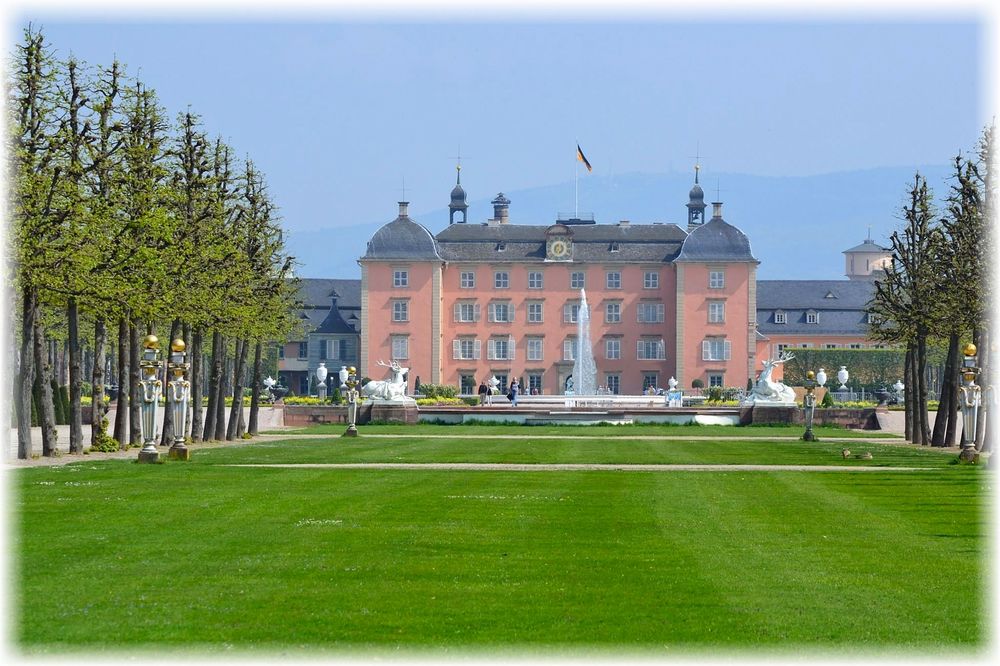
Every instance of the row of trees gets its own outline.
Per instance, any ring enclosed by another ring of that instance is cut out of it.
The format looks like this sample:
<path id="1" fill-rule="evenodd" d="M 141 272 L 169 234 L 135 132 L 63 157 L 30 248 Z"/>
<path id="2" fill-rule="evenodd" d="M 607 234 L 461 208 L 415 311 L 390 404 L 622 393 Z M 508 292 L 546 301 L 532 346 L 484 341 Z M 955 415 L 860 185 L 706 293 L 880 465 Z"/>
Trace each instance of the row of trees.
<path id="1" fill-rule="evenodd" d="M 47 338 L 61 328 L 67 337 L 69 358 L 70 452 L 81 453 L 84 447 L 81 412 L 81 341 L 90 336 L 93 352 L 91 446 L 107 446 L 104 419 L 106 358 L 116 344 L 119 393 L 113 435 L 120 448 L 140 443 L 139 339 L 157 330 L 165 348 L 176 337 L 187 341 L 193 377 L 201 377 L 204 347 L 212 345 L 207 417 L 197 408 L 189 420 L 192 440 L 232 438 L 242 434 L 242 394 L 249 354 L 253 351 L 253 388 L 258 388 L 263 340 L 282 336 L 291 326 L 292 259 L 286 254 L 277 214 L 262 175 L 249 157 L 239 162 L 225 141 L 209 139 L 193 111 L 180 112 L 171 125 L 153 90 L 127 73 L 121 63 L 91 67 L 72 58 L 58 60 L 40 31 L 28 26 L 11 59 L 7 95 L 10 190 L 9 277 L 17 305 L 15 402 L 19 458 L 31 456 L 30 413 L 32 389 L 41 390 L 42 455 L 56 452 Z M 233 409 L 226 424 L 222 375 L 225 355 L 234 353 Z M 170 409 L 164 411 L 163 441 L 174 436 Z M 202 405 L 202 383 L 192 382 L 192 405 Z M 254 390 L 249 430 L 253 434 L 259 395 Z"/>
<path id="2" fill-rule="evenodd" d="M 991 177 L 995 130 L 991 125 L 984 132 L 975 155 L 955 157 L 953 180 L 943 211 L 936 211 L 926 179 L 917 173 L 902 210 L 903 228 L 891 234 L 892 265 L 887 268 L 884 279 L 878 280 L 871 310 L 877 317 L 871 331 L 876 338 L 905 347 L 906 421 L 905 434 L 909 441 L 937 446 L 952 446 L 960 430 L 959 393 L 962 340 L 971 339 L 977 347 L 982 373 L 978 381 L 984 387 L 991 382 L 988 319 L 992 293 L 988 259 L 992 256 L 992 239 L 988 223 L 995 200 L 995 184 Z M 948 346 L 939 405 L 932 432 L 927 411 L 927 381 L 928 347 L 934 343 Z M 976 437 L 977 449 L 983 449 L 995 417 L 985 406 L 980 411 Z"/>

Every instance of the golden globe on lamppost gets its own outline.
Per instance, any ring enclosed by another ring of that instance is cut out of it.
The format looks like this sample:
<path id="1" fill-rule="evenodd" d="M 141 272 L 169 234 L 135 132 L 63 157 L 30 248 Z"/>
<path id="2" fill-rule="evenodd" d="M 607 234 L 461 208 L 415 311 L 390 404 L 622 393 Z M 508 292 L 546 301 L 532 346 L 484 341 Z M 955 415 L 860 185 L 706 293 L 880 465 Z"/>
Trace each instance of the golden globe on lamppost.
<path id="1" fill-rule="evenodd" d="M 144 337 L 142 357 L 139 362 L 141 378 L 139 383 L 142 391 L 141 416 L 141 428 L 144 447 L 139 451 L 138 462 L 143 463 L 154 463 L 159 461 L 159 454 L 155 445 L 156 427 L 156 411 L 162 388 L 162 382 L 157 376 L 162 363 L 159 357 L 159 342 L 157 336 L 151 334 Z"/>
<path id="2" fill-rule="evenodd" d="M 815 407 L 815 398 L 814 391 L 817 385 L 816 376 L 812 369 L 806 372 L 806 378 L 804 382 L 806 393 L 804 401 L 804 413 L 806 425 L 806 429 L 801 439 L 805 441 L 819 441 L 812 430 Z"/>
<path id="3" fill-rule="evenodd" d="M 354 437 L 358 436 L 358 432 L 356 424 L 358 401 L 358 393 L 357 389 L 358 381 L 356 367 L 352 366 L 347 369 L 347 377 L 344 383 L 347 388 L 348 414 L 349 426 L 342 436 L 345 437 Z"/>
<path id="4" fill-rule="evenodd" d="M 959 404 L 963 418 L 963 424 L 960 459 L 966 462 L 976 462 L 978 455 L 975 446 L 978 413 L 982 397 L 981 388 L 974 382 L 981 369 L 977 367 L 977 347 L 973 344 L 968 342 L 963 349 L 964 358 L 962 363 L 961 372 L 963 383 L 959 388 L 960 394 Z"/>
<path id="5" fill-rule="evenodd" d="M 168 452 L 170 459 L 185 460 L 190 460 L 190 452 L 185 443 L 185 435 L 187 410 L 190 393 L 190 382 L 184 378 L 190 366 L 186 359 L 186 344 L 182 339 L 178 338 L 171 343 L 171 352 L 167 366 L 168 375 L 173 377 L 168 383 L 171 399 L 170 404 L 173 416 L 173 442 Z"/>

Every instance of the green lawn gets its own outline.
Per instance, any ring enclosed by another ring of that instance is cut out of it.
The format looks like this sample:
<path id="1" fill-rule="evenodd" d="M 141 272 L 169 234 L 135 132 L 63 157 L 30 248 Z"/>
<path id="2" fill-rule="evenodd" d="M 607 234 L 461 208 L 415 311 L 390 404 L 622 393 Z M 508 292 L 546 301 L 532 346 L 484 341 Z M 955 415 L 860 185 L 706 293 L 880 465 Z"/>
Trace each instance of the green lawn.
<path id="1" fill-rule="evenodd" d="M 386 648 L 654 650 L 658 655 L 701 650 L 789 649 L 801 651 L 974 650 L 986 644 L 985 566 L 989 471 L 949 463 L 950 456 L 895 446 L 892 464 L 925 467 L 917 472 L 493 472 L 236 468 L 225 462 L 387 460 L 526 459 L 532 447 L 547 447 L 543 460 L 600 462 L 602 453 L 631 462 L 799 461 L 809 457 L 805 444 L 755 442 L 709 443 L 603 441 L 604 449 L 565 440 L 529 440 L 520 440 L 315 440 L 196 450 L 191 462 L 141 466 L 124 460 L 14 470 L 16 571 L 12 580 L 13 641 L 30 653 L 176 647 L 210 651 Z M 840 445 L 825 445 L 822 463 L 835 462 Z"/>

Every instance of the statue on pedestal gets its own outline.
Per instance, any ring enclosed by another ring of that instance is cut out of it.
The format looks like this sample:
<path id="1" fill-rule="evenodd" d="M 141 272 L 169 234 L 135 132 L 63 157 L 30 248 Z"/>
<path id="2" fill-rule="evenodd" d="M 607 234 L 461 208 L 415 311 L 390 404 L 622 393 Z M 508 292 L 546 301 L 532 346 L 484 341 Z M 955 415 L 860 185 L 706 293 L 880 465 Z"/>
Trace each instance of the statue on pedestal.
<path id="1" fill-rule="evenodd" d="M 771 406 L 796 406 L 796 398 L 794 389 L 780 382 L 771 381 L 774 368 L 795 357 L 790 354 L 786 355 L 782 353 L 777 359 L 767 359 L 763 361 L 763 368 L 752 390 L 742 402 L 746 405 Z"/>
<path id="2" fill-rule="evenodd" d="M 410 368 L 402 367 L 394 359 L 390 364 L 386 364 L 380 360 L 376 363 L 380 366 L 390 368 L 393 377 L 388 380 L 370 381 L 362 387 L 361 391 L 364 396 L 379 400 L 399 402 L 413 401 L 406 396 L 406 384 L 404 376 Z"/>

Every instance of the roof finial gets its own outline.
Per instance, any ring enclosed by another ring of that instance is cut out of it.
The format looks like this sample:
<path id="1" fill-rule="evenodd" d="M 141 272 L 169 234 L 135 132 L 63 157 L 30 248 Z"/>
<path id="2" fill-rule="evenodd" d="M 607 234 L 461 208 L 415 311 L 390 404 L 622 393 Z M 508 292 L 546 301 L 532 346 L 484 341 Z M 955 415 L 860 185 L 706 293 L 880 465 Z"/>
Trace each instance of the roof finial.
<path id="1" fill-rule="evenodd" d="M 870 225 L 868 225 L 868 232 L 867 241 L 871 242 L 871 232 L 872 226 Z"/>
<path id="2" fill-rule="evenodd" d="M 696 155 L 692 157 L 696 160 L 695 167 L 695 183 L 698 184 L 699 182 L 700 160 L 700 142 L 696 142 Z"/>

